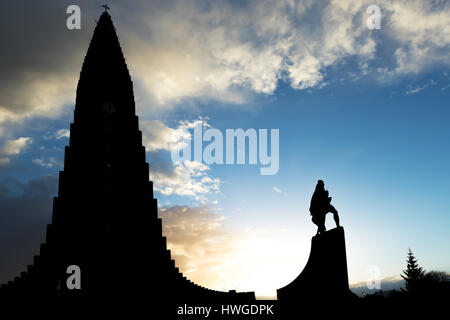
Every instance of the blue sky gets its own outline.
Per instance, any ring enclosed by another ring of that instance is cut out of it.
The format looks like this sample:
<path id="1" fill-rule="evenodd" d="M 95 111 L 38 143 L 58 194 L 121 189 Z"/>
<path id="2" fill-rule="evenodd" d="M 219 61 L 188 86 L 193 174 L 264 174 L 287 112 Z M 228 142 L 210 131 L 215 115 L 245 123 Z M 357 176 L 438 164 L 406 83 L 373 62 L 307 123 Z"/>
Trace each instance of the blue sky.
<path id="1" fill-rule="evenodd" d="M 405 266 L 407 248 L 411 247 L 424 268 L 450 271 L 449 212 L 446 201 L 450 196 L 449 142 L 450 46 L 450 8 L 447 2 L 405 1 L 266 1 L 226 2 L 178 1 L 126 4 L 123 0 L 111 5 L 111 12 L 134 83 L 136 105 L 145 145 L 166 234 L 178 266 L 194 281 L 216 289 L 256 290 L 259 295 L 271 295 L 301 272 L 309 253 L 309 241 L 316 231 L 308 212 L 310 198 L 318 179 L 324 180 L 345 228 L 350 283 L 363 282 L 368 278 L 367 268 L 372 265 L 380 267 L 382 277 L 397 276 Z M 101 11 L 99 4 L 80 0 L 82 29 L 69 31 L 65 25 L 67 3 L 37 5 L 25 14 L 20 8 L 25 4 L 19 1 L 14 4 L 2 4 L 2 43 L 9 43 L 8 50 L 2 50 L 0 85 L 0 189 L 3 225 L 0 236 L 10 242 L 2 257 L 10 262 L 0 268 L 1 281 L 7 280 L 19 266 L 29 263 L 36 252 L 50 218 L 51 198 L 56 192 L 56 176 L 62 165 L 69 126 L 72 122 L 76 83 L 95 23 Z M 170 150 L 176 146 L 176 137 L 192 135 L 192 125 L 201 118 L 216 129 L 279 129 L 279 172 L 271 176 L 260 175 L 259 165 L 174 164 L 170 159 Z M 368 30 L 366 8 L 373 2 L 381 7 L 381 30 Z M 18 205 L 21 201 L 36 207 L 36 212 L 28 212 Z M 334 227 L 330 216 L 326 227 Z"/>
<path id="2" fill-rule="evenodd" d="M 449 270 L 450 262 L 446 254 L 450 241 L 447 232 L 450 220 L 445 202 L 450 193 L 447 143 L 450 134 L 447 123 L 449 118 L 448 91 L 443 90 L 450 79 L 440 70 L 425 75 L 414 82 L 403 81 L 390 85 L 348 83 L 335 85 L 308 93 L 296 91 L 282 84 L 268 101 L 261 102 L 259 112 L 236 110 L 208 105 L 210 111 L 201 114 L 210 118 L 209 123 L 216 128 L 280 128 L 280 170 L 276 176 L 260 176 L 258 166 L 238 166 L 212 165 L 211 175 L 222 178 L 221 193 L 210 198 L 218 200 L 221 210 L 227 217 L 227 224 L 240 231 L 246 227 L 286 229 L 305 247 L 315 231 L 309 220 L 309 201 L 317 179 L 323 178 L 333 197 L 333 202 L 341 213 L 341 220 L 346 229 L 351 282 L 366 281 L 368 265 L 378 265 L 384 276 L 399 274 L 404 266 L 404 252 L 409 247 L 414 248 L 425 268 Z M 436 84 L 415 94 L 407 94 L 411 86 L 427 83 L 435 78 Z M 302 261 L 307 258 L 307 250 L 301 253 L 292 252 Z M 274 186 L 282 191 L 276 193 Z"/>

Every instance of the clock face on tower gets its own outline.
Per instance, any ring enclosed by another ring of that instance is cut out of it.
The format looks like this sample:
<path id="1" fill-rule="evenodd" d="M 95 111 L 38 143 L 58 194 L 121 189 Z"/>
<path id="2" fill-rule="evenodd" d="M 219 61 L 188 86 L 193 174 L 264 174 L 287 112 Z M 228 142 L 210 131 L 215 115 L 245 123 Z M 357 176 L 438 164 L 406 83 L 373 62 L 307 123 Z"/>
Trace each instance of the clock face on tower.
<path id="1" fill-rule="evenodd" d="M 106 103 L 103 103 L 102 108 L 105 112 L 109 114 L 113 114 L 117 112 L 117 108 L 116 107 L 113 103 L 108 102 L 104 102 Z"/>

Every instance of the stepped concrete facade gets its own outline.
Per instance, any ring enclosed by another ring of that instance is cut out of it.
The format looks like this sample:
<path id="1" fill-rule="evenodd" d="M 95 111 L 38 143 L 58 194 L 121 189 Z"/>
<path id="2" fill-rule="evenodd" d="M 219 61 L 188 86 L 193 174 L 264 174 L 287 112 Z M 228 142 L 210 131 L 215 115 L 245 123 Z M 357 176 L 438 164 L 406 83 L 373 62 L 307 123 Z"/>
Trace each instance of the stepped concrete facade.
<path id="1" fill-rule="evenodd" d="M 64 170 L 59 173 L 58 195 L 54 198 L 52 220 L 47 227 L 45 243 L 40 246 L 40 254 L 34 257 L 34 262 L 16 278 L 1 286 L 0 295 L 9 298 L 26 296 L 34 300 L 60 301 L 101 302 L 110 303 L 116 301 L 121 303 L 142 301 L 148 303 L 150 296 L 155 305 L 162 308 L 170 301 L 252 301 L 256 298 L 253 292 L 242 293 L 214 291 L 200 286 L 188 280 L 177 268 L 162 234 L 161 220 L 158 216 L 157 202 L 153 194 L 153 185 L 149 178 L 149 169 L 136 114 L 132 81 L 110 15 L 105 11 L 99 19 L 83 64 L 77 88 L 74 122 L 70 126 L 70 143 L 65 149 Z M 73 265 L 78 266 L 81 272 L 81 289 L 69 289 L 66 283 L 69 275 L 66 268 Z"/>

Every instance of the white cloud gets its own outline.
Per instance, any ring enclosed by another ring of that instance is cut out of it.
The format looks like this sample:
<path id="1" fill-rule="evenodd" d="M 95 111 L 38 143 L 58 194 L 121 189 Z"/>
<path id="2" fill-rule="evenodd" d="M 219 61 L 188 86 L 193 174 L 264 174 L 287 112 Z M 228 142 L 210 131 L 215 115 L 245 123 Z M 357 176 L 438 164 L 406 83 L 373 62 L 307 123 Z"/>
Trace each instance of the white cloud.
<path id="1" fill-rule="evenodd" d="M 450 64 L 450 57 L 448 53 L 450 45 L 450 10 L 450 4 L 446 2 L 411 0 L 400 0 L 398 1 L 383 1 L 383 4 L 389 13 L 389 20 L 390 34 L 394 39 L 398 41 L 398 48 L 395 53 L 397 60 L 397 67 L 395 71 L 398 73 L 418 73 L 428 66 L 435 64 Z"/>
<path id="2" fill-rule="evenodd" d="M 187 141 L 191 140 L 192 136 L 191 131 L 196 125 L 202 124 L 206 127 L 210 126 L 206 119 L 201 118 L 193 121 L 181 121 L 176 128 L 170 128 L 158 120 L 144 121 L 141 126 L 143 134 L 143 143 L 150 155 L 150 166 L 151 164 L 150 176 L 154 183 L 155 190 L 165 195 L 175 195 L 191 197 L 197 200 L 205 201 L 207 195 L 219 192 L 220 180 L 209 175 L 210 166 L 200 162 L 188 160 L 180 162 L 174 163 L 169 160 L 165 161 L 164 165 L 152 165 L 152 153 L 159 151 L 165 151 L 170 152 L 174 150 L 179 150 L 184 147 Z"/>
<path id="3" fill-rule="evenodd" d="M 416 74 L 441 65 L 450 66 L 450 24 L 450 2 L 407 0 L 390 1 L 386 0 L 345 0 L 319 1 L 265 0 L 238 2 L 213 2 L 204 6 L 195 1 L 175 0 L 163 3 L 127 2 L 127 16 L 133 17 L 132 21 L 118 13 L 113 17 L 135 85 L 137 106 L 141 110 L 164 106 L 164 111 L 189 99 L 209 99 L 240 104 L 246 102 L 253 93 L 272 94 L 282 80 L 298 90 L 318 88 L 334 80 L 327 70 L 332 67 L 340 74 L 352 74 L 351 80 L 360 76 L 371 77 L 384 81 L 409 74 Z M 45 26 L 45 33 L 31 28 L 40 14 L 24 20 L 27 24 L 15 32 L 24 32 L 34 41 L 29 43 L 13 43 L 3 59 L 0 92 L 0 135 L 5 133 L 1 123 L 22 121 L 40 116 L 54 118 L 60 117 L 64 105 L 74 101 L 76 82 L 87 42 L 92 30 L 77 39 L 67 40 L 66 33 L 54 27 L 56 19 L 48 16 L 44 6 L 40 5 L 36 10 L 42 10 L 50 24 Z M 382 16 L 382 30 L 368 30 L 366 26 L 366 8 L 372 4 L 380 4 Z M 41 63 L 34 63 L 31 54 L 36 54 L 36 43 L 39 43 Z M 357 60 L 353 70 L 341 70 L 351 67 L 346 63 L 351 59 Z M 117 1 L 117 13 L 126 2 Z M 148 145 L 149 151 L 160 146 Z M 62 51 L 55 50 L 55 42 Z M 93 5 L 86 3 L 88 9 Z"/>
<path id="4" fill-rule="evenodd" d="M 274 186 L 272 187 L 275 192 L 282 194 L 283 193 L 278 187 Z"/>
<path id="5" fill-rule="evenodd" d="M 2 95 L 0 99 L 0 136 L 4 134 L 4 126 L 8 124 L 19 125 L 29 120 L 39 117 L 44 117 L 52 119 L 56 119 L 60 117 L 64 109 L 64 106 L 74 101 L 76 86 L 76 73 L 67 75 L 65 70 L 53 70 L 51 74 L 24 74 L 14 88 L 5 87 L 1 88 Z"/>
<path id="6" fill-rule="evenodd" d="M 20 138 L 13 140 L 9 140 L 5 141 L 3 145 L 0 149 L 0 154 L 5 155 L 16 155 L 22 152 L 28 145 L 32 143 L 32 141 L 30 137 L 20 137 Z"/>
<path id="7" fill-rule="evenodd" d="M 70 130 L 66 129 L 60 129 L 55 132 L 56 131 L 47 132 L 43 137 L 44 140 L 51 140 L 53 139 L 60 140 L 64 138 L 69 138 L 70 136 Z"/>
<path id="8" fill-rule="evenodd" d="M 55 133 L 55 137 L 58 141 L 59 140 L 63 138 L 69 138 L 70 136 L 70 131 L 67 129 L 60 129 Z"/>
<path id="9" fill-rule="evenodd" d="M 196 4 L 189 1 L 173 2 L 169 9 L 150 19 L 141 18 L 145 23 L 141 29 L 152 33 L 152 37 L 148 42 L 146 37 L 127 34 L 129 48 L 134 63 L 130 66 L 133 74 L 141 80 L 149 94 L 162 104 L 179 101 L 184 98 L 206 98 L 240 103 L 246 101 L 246 92 L 252 91 L 257 93 L 272 94 L 276 89 L 279 81 L 288 81 L 293 88 L 301 90 L 324 85 L 328 81 L 325 68 L 338 65 L 353 56 L 359 61 L 359 74 L 384 80 L 399 75 L 419 72 L 432 65 L 450 62 L 447 52 L 450 44 L 450 28 L 446 22 L 450 19 L 449 5 L 442 4 L 440 10 L 435 9 L 435 3 L 419 1 L 376 1 L 382 8 L 383 21 L 382 30 L 369 31 L 366 26 L 366 8 L 374 1 L 282 1 L 262 0 L 244 5 L 217 3 L 200 12 Z M 380 47 L 385 47 L 392 42 L 397 47 L 388 58 L 382 56 L 384 50 L 376 51 Z M 380 78 L 376 70 L 383 70 Z M 339 68 L 345 68 L 344 62 Z"/>
<path id="10" fill-rule="evenodd" d="M 21 137 L 15 140 L 7 140 L 4 144 L 0 149 L 0 154 L 7 155 L 16 155 L 18 154 L 25 149 L 28 145 L 32 143 L 32 142 L 31 138 L 27 137 Z"/>
<path id="11" fill-rule="evenodd" d="M 429 81 L 421 86 L 414 87 L 410 86 L 408 90 L 406 91 L 406 95 L 409 95 L 418 93 L 423 90 L 427 88 L 436 84 L 436 81 L 435 81 L 431 79 Z"/>
<path id="12" fill-rule="evenodd" d="M 6 140 L 3 145 L 3 146 L 0 147 L 0 165 L 5 165 L 10 163 L 10 156 L 18 155 L 19 154 L 24 150 L 32 143 L 32 139 L 29 137 L 20 137 L 20 138 L 13 140 Z"/>
<path id="13" fill-rule="evenodd" d="M 174 167 L 172 171 L 166 172 L 156 170 L 152 170 L 150 176 L 154 183 L 155 190 L 160 192 L 164 195 L 175 195 L 192 197 L 196 200 L 206 200 L 206 195 L 220 192 L 219 191 L 219 187 L 221 182 L 219 178 L 214 178 L 208 175 L 209 166 L 196 161 L 184 161 L 173 165 Z"/>
<path id="14" fill-rule="evenodd" d="M 54 157 L 51 157 L 47 160 L 46 160 L 42 158 L 37 158 L 32 160 L 33 163 L 40 166 L 44 167 L 49 168 L 53 167 L 55 165 L 59 166 L 63 166 L 63 163 L 57 161 Z"/>
<path id="15" fill-rule="evenodd" d="M 202 97 L 239 103 L 245 101 L 245 89 L 256 93 L 273 94 L 279 80 L 287 79 L 295 89 L 303 89 L 319 85 L 323 79 L 323 68 L 346 56 L 357 54 L 369 58 L 373 53 L 375 46 L 372 39 L 358 42 L 354 39 L 361 34 L 362 27 L 352 26 L 352 16 L 357 12 L 358 6 L 343 8 L 339 5 L 332 4 L 323 8 L 324 17 L 315 17 L 320 23 L 313 23 L 317 30 L 311 37 L 311 26 L 300 21 L 311 19 L 309 10 L 312 6 L 311 2 L 271 1 L 259 1 L 248 6 L 244 6 L 222 3 L 216 3 L 207 10 L 200 12 L 194 2 L 179 2 L 152 19 L 145 20 L 146 28 L 154 34 L 150 42 L 142 41 L 142 37 L 130 36 L 130 53 L 135 64 L 131 66 L 132 72 L 143 81 L 146 89 L 162 104 L 188 97 Z M 235 88 L 244 88 L 244 92 Z"/>
<path id="16" fill-rule="evenodd" d="M 189 130 L 195 122 L 181 122 L 177 128 L 170 128 L 158 120 L 150 120 L 148 121 L 141 121 L 140 125 L 143 135 L 143 143 L 147 151 L 151 152 L 159 150 L 165 150 L 169 151 L 182 149 L 185 145 L 183 141 L 190 140 L 191 135 Z"/>

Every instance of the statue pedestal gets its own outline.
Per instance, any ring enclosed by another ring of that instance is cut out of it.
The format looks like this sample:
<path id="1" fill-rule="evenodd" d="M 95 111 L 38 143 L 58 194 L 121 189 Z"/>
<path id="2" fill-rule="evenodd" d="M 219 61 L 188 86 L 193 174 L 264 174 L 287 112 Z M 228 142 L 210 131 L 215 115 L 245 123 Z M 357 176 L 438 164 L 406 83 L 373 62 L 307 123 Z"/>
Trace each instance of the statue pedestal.
<path id="1" fill-rule="evenodd" d="M 277 294 L 282 312 L 292 314 L 292 312 L 300 313 L 302 308 L 312 308 L 323 307 L 317 311 L 321 313 L 331 305 L 342 305 L 356 297 L 349 289 L 346 257 L 345 238 L 343 227 L 338 227 L 317 235 L 312 238 L 310 255 L 307 263 L 304 269 L 296 279 L 286 286 L 277 290 Z"/>

